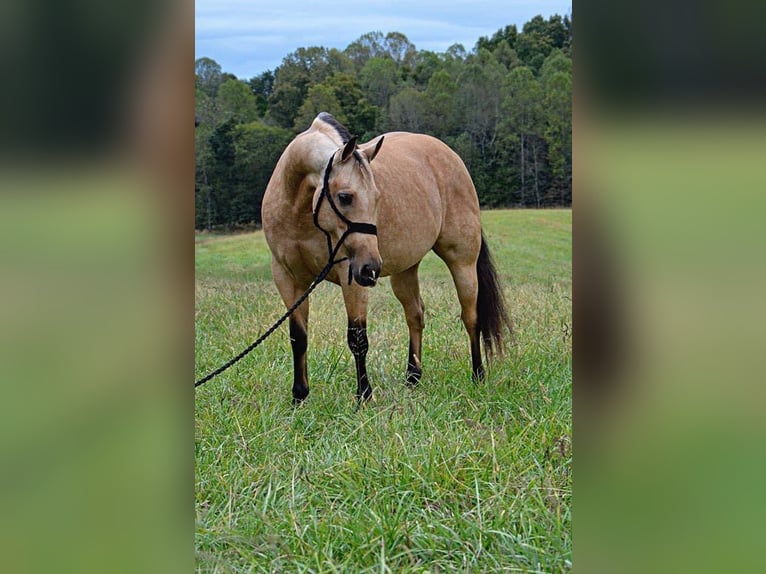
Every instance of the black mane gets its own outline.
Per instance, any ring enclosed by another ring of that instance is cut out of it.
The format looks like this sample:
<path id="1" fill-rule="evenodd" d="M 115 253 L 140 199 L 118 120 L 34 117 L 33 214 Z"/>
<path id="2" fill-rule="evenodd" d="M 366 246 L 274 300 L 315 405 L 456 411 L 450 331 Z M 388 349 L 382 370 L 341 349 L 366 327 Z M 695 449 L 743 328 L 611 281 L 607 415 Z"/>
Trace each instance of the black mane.
<path id="1" fill-rule="evenodd" d="M 341 138 L 344 145 L 352 138 L 352 136 L 346 127 L 339 122 L 334 116 L 329 113 L 325 112 L 321 112 L 317 117 L 324 122 L 333 127 L 338 134 Z"/>

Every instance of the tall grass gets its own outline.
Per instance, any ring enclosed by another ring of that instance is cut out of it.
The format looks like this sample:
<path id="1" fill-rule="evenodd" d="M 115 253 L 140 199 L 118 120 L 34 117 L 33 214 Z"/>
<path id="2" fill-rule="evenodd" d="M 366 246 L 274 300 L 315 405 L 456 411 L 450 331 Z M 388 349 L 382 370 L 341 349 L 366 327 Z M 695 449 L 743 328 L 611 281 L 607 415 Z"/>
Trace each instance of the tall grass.
<path id="1" fill-rule="evenodd" d="M 243 361 L 196 391 L 196 543 L 198 572 L 566 572 L 571 561 L 571 210 L 543 210 L 483 212 L 483 226 L 507 294 L 515 327 L 514 343 L 504 357 L 491 363 L 484 383 L 471 382 L 468 339 L 462 325 L 456 293 L 445 265 L 430 253 L 421 266 L 421 289 L 426 308 L 422 382 L 413 390 L 404 384 L 408 340 L 404 316 L 385 279 L 373 289 L 370 302 L 368 367 L 375 400 L 357 410 L 353 359 L 345 344 L 346 320 L 339 288 L 323 283 L 311 297 L 308 358 L 311 395 L 302 408 L 291 407 L 292 362 L 286 328 L 282 328 Z M 284 310 L 269 273 L 270 256 L 261 232 L 235 236 L 198 236 L 196 247 L 196 361 L 198 378 L 227 360 L 263 332 Z"/>

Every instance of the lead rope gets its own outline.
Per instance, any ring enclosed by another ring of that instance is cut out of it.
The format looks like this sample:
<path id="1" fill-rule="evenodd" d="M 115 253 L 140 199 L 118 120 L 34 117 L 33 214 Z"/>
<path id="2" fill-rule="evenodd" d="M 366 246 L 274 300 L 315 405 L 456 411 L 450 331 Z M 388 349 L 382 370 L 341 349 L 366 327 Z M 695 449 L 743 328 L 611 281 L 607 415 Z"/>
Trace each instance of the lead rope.
<path id="1" fill-rule="evenodd" d="M 336 207 L 329 193 L 329 177 L 334 157 L 334 153 L 330 158 L 325 173 L 322 189 L 313 213 L 313 219 L 315 226 L 326 235 L 328 250 L 328 262 L 313 281 L 309 287 L 268 330 L 261 335 L 257 340 L 227 362 L 204 377 L 195 382 L 195 388 L 203 384 L 226 370 L 250 353 L 274 332 L 306 299 L 310 294 L 326 277 L 335 265 L 349 258 L 345 257 L 335 260 L 336 256 L 345 239 L 353 232 L 372 234 L 377 234 L 376 225 L 349 221 Z M 339 217 L 348 226 L 345 231 L 334 248 L 333 248 L 330 234 L 318 224 L 318 212 L 324 197 L 328 198 L 328 202 Z M 349 285 L 351 282 L 351 270 L 349 265 Z"/>
<path id="2" fill-rule="evenodd" d="M 288 309 L 275 323 L 254 342 L 230 360 L 204 377 L 195 382 L 195 388 L 203 384 L 223 372 L 242 359 L 258 346 L 276 330 L 305 300 L 310 294 L 326 277 L 334 265 L 344 260 L 342 259 L 337 261 L 333 260 L 336 254 L 347 234 L 345 233 L 332 252 L 328 262 L 306 291 Z"/>

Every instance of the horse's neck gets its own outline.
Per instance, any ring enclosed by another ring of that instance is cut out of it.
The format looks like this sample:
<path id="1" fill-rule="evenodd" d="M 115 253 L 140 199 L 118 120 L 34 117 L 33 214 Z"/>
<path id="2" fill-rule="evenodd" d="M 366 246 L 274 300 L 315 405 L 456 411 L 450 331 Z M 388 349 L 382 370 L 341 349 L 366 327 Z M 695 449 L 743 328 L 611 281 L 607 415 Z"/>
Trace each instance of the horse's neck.
<path id="1" fill-rule="evenodd" d="M 285 169 L 285 190 L 287 194 L 292 195 L 293 204 L 311 203 L 314 189 L 320 185 L 323 172 L 329 159 L 339 146 L 326 135 L 318 132 L 304 132 L 291 143 L 288 160 L 288 164 Z"/>

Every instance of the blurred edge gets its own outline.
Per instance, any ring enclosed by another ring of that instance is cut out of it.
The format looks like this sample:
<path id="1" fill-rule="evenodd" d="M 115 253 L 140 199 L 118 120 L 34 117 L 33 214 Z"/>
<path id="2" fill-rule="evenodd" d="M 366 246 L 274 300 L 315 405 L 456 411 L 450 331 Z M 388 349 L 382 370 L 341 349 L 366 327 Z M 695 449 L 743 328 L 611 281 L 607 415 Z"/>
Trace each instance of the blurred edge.
<path id="1" fill-rule="evenodd" d="M 575 71 L 574 122 L 574 433 L 575 439 L 574 570 L 591 573 L 765 571 L 762 478 L 764 471 L 764 355 L 766 271 L 764 264 L 764 208 L 766 141 L 766 61 L 762 39 L 763 4 L 681 1 L 624 4 L 579 2 L 573 18 Z"/>
<path id="2" fill-rule="evenodd" d="M 0 21 L 0 65 L 4 80 L 0 98 L 0 375 L 3 399 L 0 403 L 0 541 L 0 570 L 7 572 L 188 572 L 193 570 L 193 241 L 193 4 L 179 0 L 95 3 L 14 0 L 4 4 Z"/>
<path id="3" fill-rule="evenodd" d="M 193 16 L 190 2 L 113 2 L 102 5 L 37 1 L 4 4 L 0 65 L 6 79 L 0 98 L 0 289 L 2 296 L 0 440 L 2 570 L 10 572 L 187 572 L 193 568 L 192 354 Z M 763 571 L 763 413 L 764 258 L 762 225 L 765 147 L 763 5 L 671 1 L 619 6 L 597 2 L 578 4 L 575 15 L 575 198 L 574 203 L 575 437 L 574 568 L 584 572 Z"/>

